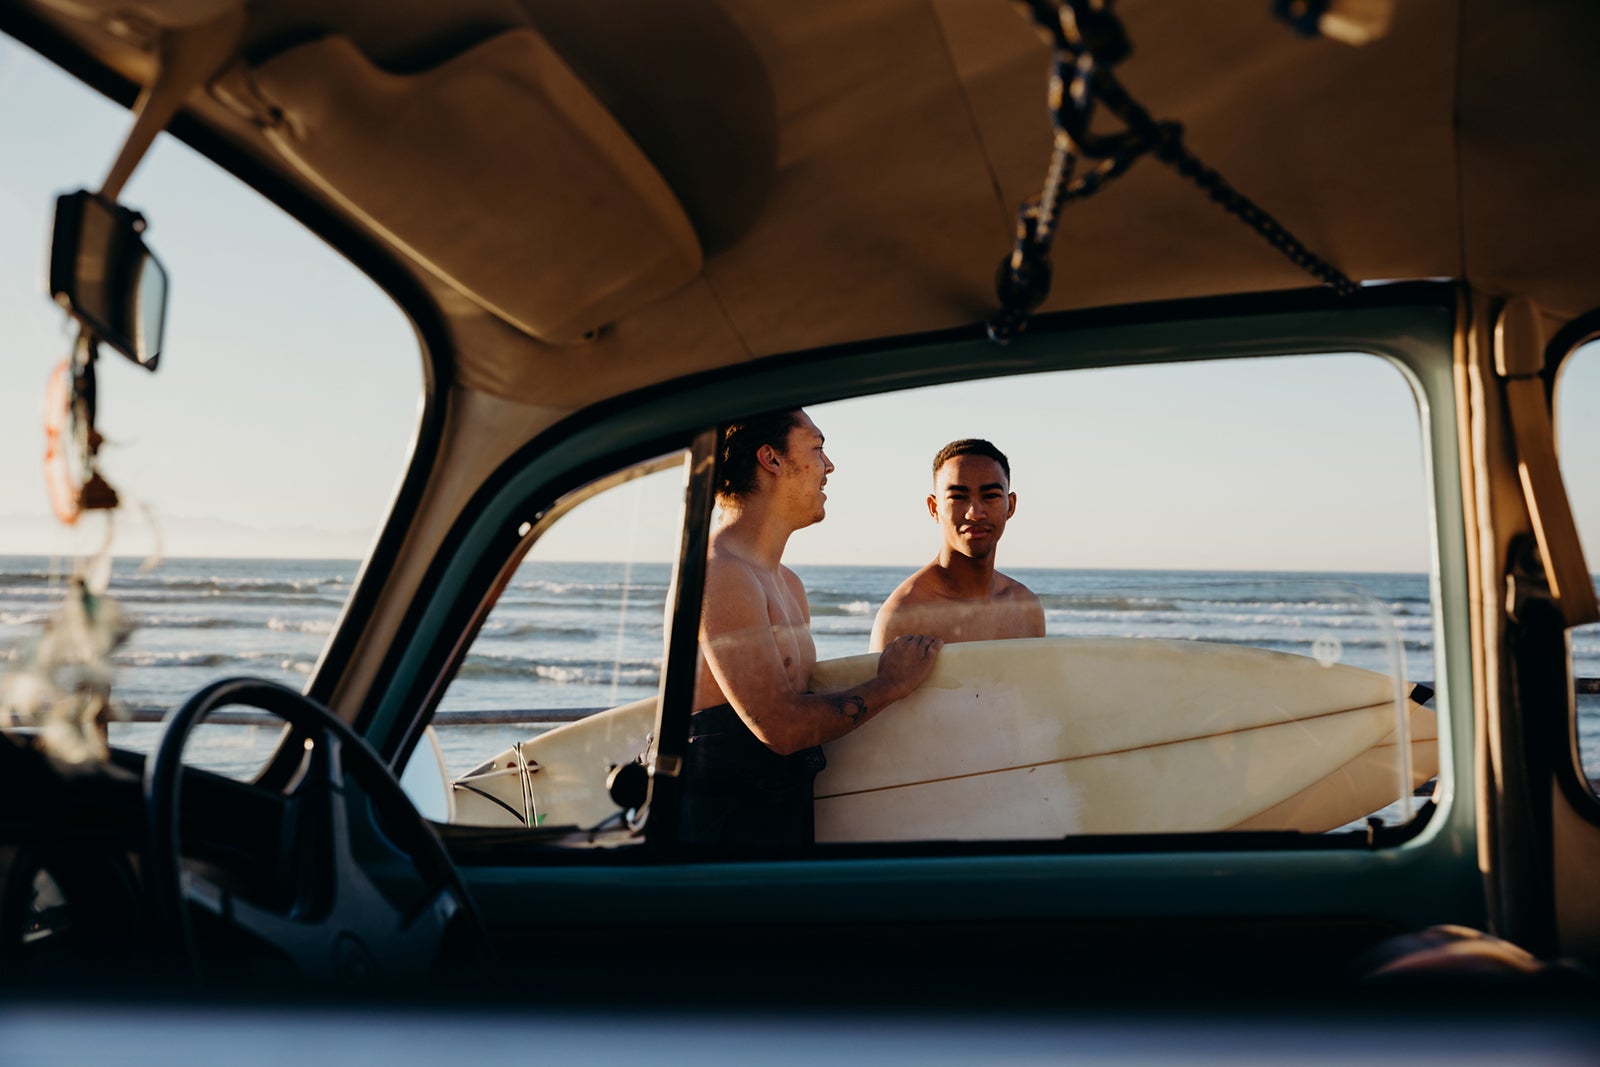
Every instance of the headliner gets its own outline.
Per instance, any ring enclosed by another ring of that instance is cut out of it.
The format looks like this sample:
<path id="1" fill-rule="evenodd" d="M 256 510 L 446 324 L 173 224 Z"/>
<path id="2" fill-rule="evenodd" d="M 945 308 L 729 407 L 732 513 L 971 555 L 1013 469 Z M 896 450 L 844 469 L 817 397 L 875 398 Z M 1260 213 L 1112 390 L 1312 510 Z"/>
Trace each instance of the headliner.
<path id="1" fill-rule="evenodd" d="M 994 268 L 1009 248 L 1016 207 L 1041 188 L 1051 140 L 1044 98 L 1048 50 L 1023 16 L 1002 0 L 860 0 L 799 4 L 762 0 L 684 0 L 667 9 L 646 0 L 411 2 L 271 0 L 245 8 L 242 34 L 211 80 L 187 94 L 187 113 L 251 159 L 245 179 L 285 178 L 348 220 L 427 286 L 452 336 L 458 384 L 496 396 L 567 409 L 676 375 L 782 352 L 982 322 L 995 309 Z M 1589 204 L 1600 139 L 1589 135 L 1600 100 L 1590 44 L 1600 37 L 1600 8 L 1580 0 L 1403 0 L 1386 35 L 1362 47 L 1298 36 L 1259 0 L 1119 0 L 1134 51 L 1117 76 L 1154 117 L 1183 123 L 1188 148 L 1335 266 L 1359 281 L 1457 277 L 1490 294 L 1529 296 L 1558 322 L 1590 309 L 1600 291 L 1600 215 Z M 1044 311 L 1306 287 L 1312 280 L 1168 168 L 1148 157 L 1095 198 L 1068 204 L 1054 251 L 1055 281 Z M 230 10 L 229 0 L 35 0 L 0 13 L 14 32 L 41 17 L 68 41 L 81 75 L 97 64 L 139 85 L 151 79 L 148 25 L 183 26 Z M 540 130 L 578 141 L 518 155 Z M 371 117 L 415 98 L 406 122 L 374 123 Z M 492 69 L 477 60 L 514 35 Z M 110 11 L 140 32 L 108 32 Z M 616 223 L 624 199 L 637 214 Z"/>

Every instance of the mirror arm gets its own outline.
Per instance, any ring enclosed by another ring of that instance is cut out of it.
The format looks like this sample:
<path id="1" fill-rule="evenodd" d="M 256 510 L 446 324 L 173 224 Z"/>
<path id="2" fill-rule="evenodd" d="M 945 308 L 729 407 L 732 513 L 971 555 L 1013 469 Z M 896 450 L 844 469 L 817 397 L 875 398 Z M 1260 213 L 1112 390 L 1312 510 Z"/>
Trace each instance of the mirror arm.
<path id="1" fill-rule="evenodd" d="M 135 121 L 100 191 L 101 195 L 115 201 L 159 132 L 166 127 L 193 89 L 205 83 L 221 69 L 231 57 L 242 34 L 245 18 L 242 7 L 235 7 L 213 20 L 193 26 L 165 30 L 160 39 L 158 71 L 155 81 L 142 91 L 134 107 Z"/>

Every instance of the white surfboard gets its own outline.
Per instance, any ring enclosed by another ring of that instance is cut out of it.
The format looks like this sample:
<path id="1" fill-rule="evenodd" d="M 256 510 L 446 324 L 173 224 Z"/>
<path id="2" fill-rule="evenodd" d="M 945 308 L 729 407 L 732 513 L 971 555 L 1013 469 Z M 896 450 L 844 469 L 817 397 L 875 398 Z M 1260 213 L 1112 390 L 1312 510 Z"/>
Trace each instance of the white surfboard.
<path id="1" fill-rule="evenodd" d="M 949 645 L 920 691 L 825 748 L 829 762 L 815 784 L 818 841 L 1055 838 L 1072 834 L 1186 832 L 1277 828 L 1319 833 L 1360 818 L 1398 799 L 1402 790 L 1394 735 L 1398 725 L 1394 679 L 1379 673 L 1251 647 L 1189 641 L 1051 638 Z M 1431 710 L 1409 702 L 1413 788 L 1437 771 L 1436 727 Z M 818 689 L 847 688 L 873 675 L 877 656 L 865 655 L 819 664 L 812 683 Z M 1337 775 L 1357 764 L 1363 773 Z"/>
<path id="2" fill-rule="evenodd" d="M 1189 832 L 1249 829 L 1331 830 L 1381 809 L 1402 795 L 1395 684 L 1387 675 L 1284 653 L 1213 643 L 1143 639 L 1048 638 L 947 645 L 923 687 L 850 734 L 825 746 L 829 764 L 815 782 L 817 837 L 822 842 L 1057 838 L 1071 834 Z M 455 783 L 458 822 L 594 826 L 618 813 L 603 787 L 608 768 L 639 755 L 654 724 L 655 702 L 647 699 L 562 726 L 496 756 Z M 1438 770 L 1434 713 L 1407 701 L 1412 786 L 1428 781 Z M 876 653 L 819 662 L 812 681 L 818 691 L 845 688 L 872 676 Z"/>
<path id="3" fill-rule="evenodd" d="M 647 698 L 559 726 L 505 750 L 454 781 L 454 822 L 461 824 L 594 827 L 620 813 L 611 799 L 605 785 L 610 769 L 640 756 L 655 725 L 657 699 Z"/>

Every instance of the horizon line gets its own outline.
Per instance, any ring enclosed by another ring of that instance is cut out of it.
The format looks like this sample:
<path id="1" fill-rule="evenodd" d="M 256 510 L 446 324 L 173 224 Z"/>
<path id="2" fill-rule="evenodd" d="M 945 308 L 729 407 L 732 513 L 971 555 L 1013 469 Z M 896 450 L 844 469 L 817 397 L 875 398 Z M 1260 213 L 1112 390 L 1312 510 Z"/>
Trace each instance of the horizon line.
<path id="1" fill-rule="evenodd" d="M 1042 570 L 1193 572 L 1252 574 L 1264 573 L 1425 575 L 1431 573 L 1430 569 L 1368 568 L 1334 567 L 1318 569 L 1303 567 L 1255 568 L 1164 565 L 1060 565 L 1020 564 L 1008 568 L 1013 571 Z M 161 556 L 155 566 L 165 562 L 218 561 L 274 563 L 295 562 L 317 562 L 363 566 L 367 560 L 363 557 L 344 556 L 298 555 L 273 556 L 208 554 L 174 555 Z M 838 567 L 867 569 L 916 568 L 922 564 L 902 562 L 858 562 L 838 563 L 798 560 L 784 564 L 790 567 Z M 64 560 L 78 558 L 76 554 L 0 552 L 0 559 Z M 622 561 L 611 559 L 537 559 L 523 562 L 601 566 L 615 565 Z M 109 557 L 115 561 L 144 561 L 151 557 L 142 554 L 112 552 Z M 643 565 L 673 565 L 675 561 L 664 559 L 642 559 L 627 562 Z M 1592 575 L 1598 582 L 1600 575 Z"/>

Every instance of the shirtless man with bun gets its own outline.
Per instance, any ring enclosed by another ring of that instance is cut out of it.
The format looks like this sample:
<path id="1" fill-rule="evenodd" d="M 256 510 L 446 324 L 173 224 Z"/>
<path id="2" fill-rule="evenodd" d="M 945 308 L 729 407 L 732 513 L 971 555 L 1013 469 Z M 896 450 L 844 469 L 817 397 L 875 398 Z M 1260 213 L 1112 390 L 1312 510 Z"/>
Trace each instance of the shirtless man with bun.
<path id="1" fill-rule="evenodd" d="M 719 522 L 711 538 L 700 632 L 700 656 L 684 776 L 684 798 L 680 829 L 684 841 L 721 844 L 798 844 L 812 840 L 811 781 L 826 762 L 818 746 L 846 734 L 917 688 L 930 672 L 942 642 L 936 638 L 906 632 L 884 647 L 875 677 L 851 689 L 825 693 L 810 692 L 809 679 L 816 662 L 806 592 L 799 578 L 781 562 L 789 535 L 824 518 L 826 477 L 835 469 L 823 450 L 824 436 L 804 411 L 790 411 L 733 423 L 723 429 L 719 446 Z"/>
<path id="2" fill-rule="evenodd" d="M 983 439 L 962 439 L 946 445 L 933 460 L 935 492 L 926 498 L 927 510 L 940 526 L 943 542 L 938 556 L 896 587 L 876 616 L 870 648 L 880 650 L 909 632 L 934 634 L 948 643 L 1045 636 L 1045 615 L 1038 597 L 1020 583 L 996 570 L 995 555 L 999 541 L 1016 507 L 1016 496 L 1009 488 L 1010 465 L 1002 451 Z"/>

